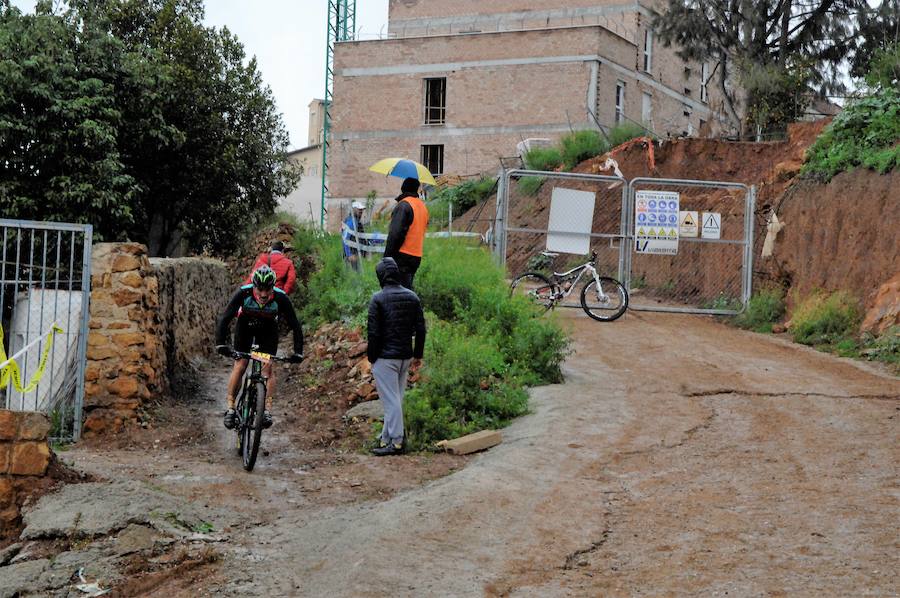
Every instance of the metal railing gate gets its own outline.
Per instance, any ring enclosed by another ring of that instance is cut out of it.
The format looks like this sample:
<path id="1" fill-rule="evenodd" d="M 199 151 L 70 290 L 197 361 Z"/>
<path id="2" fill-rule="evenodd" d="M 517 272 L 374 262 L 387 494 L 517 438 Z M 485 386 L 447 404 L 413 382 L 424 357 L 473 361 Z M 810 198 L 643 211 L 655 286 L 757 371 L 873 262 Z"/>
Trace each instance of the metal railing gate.
<path id="1" fill-rule="evenodd" d="M 574 252 L 594 250 L 598 255 L 597 266 L 601 274 L 615 275 L 630 290 L 630 309 L 706 314 L 733 315 L 744 310 L 750 297 L 752 283 L 754 188 L 740 183 L 673 179 L 637 178 L 630 181 L 612 176 L 521 170 L 507 170 L 500 178 L 491 246 L 495 254 L 511 275 L 528 270 L 564 270 L 585 260 L 584 255 Z M 558 240 L 567 236 L 589 238 L 588 244 L 548 260 L 540 255 L 553 235 Z M 577 307 L 577 299 L 569 299 L 570 307 Z M 593 194 L 593 211 L 589 208 Z"/>
<path id="2" fill-rule="evenodd" d="M 0 238 L 2 242 L 0 270 L 0 321 L 4 334 L 4 348 L 9 359 L 15 361 L 26 386 L 40 366 L 41 356 L 47 353 L 43 374 L 34 389 L 27 392 L 19 392 L 11 381 L 0 392 L 0 406 L 10 410 L 46 412 L 51 420 L 51 439 L 57 441 L 74 441 L 80 437 L 84 389 L 91 274 L 92 225 L 85 225 L 0 219 Z M 53 336 L 54 325 L 63 330 Z"/>

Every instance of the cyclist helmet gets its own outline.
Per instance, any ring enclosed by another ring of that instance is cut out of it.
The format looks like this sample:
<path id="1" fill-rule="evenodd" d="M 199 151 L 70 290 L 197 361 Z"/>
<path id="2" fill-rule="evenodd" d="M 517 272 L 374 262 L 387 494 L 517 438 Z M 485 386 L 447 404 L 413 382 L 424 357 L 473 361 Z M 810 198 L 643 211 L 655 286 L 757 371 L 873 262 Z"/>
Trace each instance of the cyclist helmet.
<path id="1" fill-rule="evenodd" d="M 267 265 L 263 265 L 253 272 L 252 281 L 254 287 L 261 289 L 270 289 L 274 287 L 276 282 L 276 274 L 272 268 Z"/>

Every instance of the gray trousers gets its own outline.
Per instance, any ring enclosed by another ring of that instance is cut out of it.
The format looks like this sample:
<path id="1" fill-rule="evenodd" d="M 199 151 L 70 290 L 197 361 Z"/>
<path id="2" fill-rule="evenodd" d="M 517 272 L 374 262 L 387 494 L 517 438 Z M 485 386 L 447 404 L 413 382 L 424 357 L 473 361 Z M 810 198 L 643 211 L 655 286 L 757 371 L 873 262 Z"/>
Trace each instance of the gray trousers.
<path id="1" fill-rule="evenodd" d="M 384 424 L 381 435 L 381 440 L 385 443 L 402 443 L 404 438 L 404 432 L 402 402 L 407 380 L 411 359 L 389 359 L 379 358 L 372 366 L 372 373 L 374 377 L 376 388 L 384 408 Z"/>

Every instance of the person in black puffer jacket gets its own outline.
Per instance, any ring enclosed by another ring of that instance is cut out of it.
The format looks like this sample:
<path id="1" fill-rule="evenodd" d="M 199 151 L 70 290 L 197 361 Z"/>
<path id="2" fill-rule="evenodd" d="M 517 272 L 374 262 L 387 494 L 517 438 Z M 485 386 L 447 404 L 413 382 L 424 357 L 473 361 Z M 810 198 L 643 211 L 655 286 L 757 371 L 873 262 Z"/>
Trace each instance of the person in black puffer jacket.
<path id="1" fill-rule="evenodd" d="M 375 455 L 384 456 L 402 453 L 405 448 L 402 403 L 410 366 L 415 358 L 416 362 L 423 357 L 426 332 L 426 326 L 421 302 L 415 293 L 401 285 L 401 274 L 395 259 L 386 256 L 376 265 L 376 273 L 382 290 L 374 294 L 369 304 L 368 319 L 368 344 L 367 355 L 371 365 L 377 391 L 384 407 L 384 423 L 379 447 L 372 450 Z"/>

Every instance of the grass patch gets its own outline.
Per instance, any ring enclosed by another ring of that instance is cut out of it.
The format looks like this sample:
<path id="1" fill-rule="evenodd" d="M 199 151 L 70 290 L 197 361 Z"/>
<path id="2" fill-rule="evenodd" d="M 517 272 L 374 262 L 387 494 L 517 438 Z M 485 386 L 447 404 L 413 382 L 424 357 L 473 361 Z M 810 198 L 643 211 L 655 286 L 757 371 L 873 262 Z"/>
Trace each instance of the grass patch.
<path id="1" fill-rule="evenodd" d="M 458 216 L 496 193 L 497 181 L 494 177 L 480 177 L 482 178 L 466 180 L 457 185 L 444 187 L 432 194 L 428 202 L 429 222 L 444 223 L 448 221 L 449 213 L 449 208 L 452 204 L 454 214 Z"/>
<path id="2" fill-rule="evenodd" d="M 609 145 L 597 130 L 579 130 L 563 136 L 560 141 L 560 152 L 565 170 L 571 170 L 580 163 L 604 153 L 610 149 Z"/>
<path id="3" fill-rule="evenodd" d="M 417 450 L 428 449 L 438 440 L 457 437 L 479 429 L 500 427 L 527 411 L 527 385 L 561 381 L 560 365 L 568 350 L 568 339 L 552 318 L 538 317 L 537 309 L 521 297 L 509 297 L 504 271 L 495 265 L 488 251 L 453 239 L 427 239 L 422 264 L 415 278 L 415 286 L 427 313 L 428 331 L 422 379 L 405 397 L 405 416 L 409 447 Z M 365 325 L 369 297 L 378 287 L 372 264 L 360 276 L 344 267 L 340 255 L 340 241 L 336 238 L 320 244 L 322 269 L 311 278 L 304 313 L 307 323 L 341 320 L 354 325 Z"/>
<path id="4" fill-rule="evenodd" d="M 609 131 L 607 135 L 609 139 L 610 148 L 616 147 L 632 139 L 651 135 L 643 127 L 635 123 L 625 122 L 614 127 Z"/>
<path id="5" fill-rule="evenodd" d="M 853 101 L 841 111 L 807 151 L 806 160 L 802 172 L 825 181 L 829 180 L 838 173 L 861 166 L 884 174 L 900 164 L 900 91 L 890 87 L 877 90 L 871 96 Z"/>
<path id="6" fill-rule="evenodd" d="M 791 331 L 794 341 L 803 344 L 817 346 L 834 346 L 849 338 L 853 338 L 861 320 L 861 313 L 858 301 L 847 292 L 839 291 L 831 294 L 816 292 L 796 305 L 791 318 Z"/>
<path id="7" fill-rule="evenodd" d="M 772 331 L 772 326 L 783 318 L 785 311 L 784 291 L 777 288 L 764 289 L 751 296 L 746 310 L 734 318 L 733 322 L 737 327 L 763 333 L 768 333 Z"/>
<path id="8" fill-rule="evenodd" d="M 556 169 L 562 165 L 563 159 L 560 150 L 554 147 L 546 148 L 534 148 L 525 153 L 523 160 L 526 167 L 531 170 L 547 171 L 551 171 Z"/>
<path id="9" fill-rule="evenodd" d="M 517 189 L 524 195 L 531 196 L 536 195 L 545 181 L 545 177 L 529 176 L 518 179 Z"/>
<path id="10" fill-rule="evenodd" d="M 889 365 L 895 374 L 900 374 L 900 325 L 894 325 L 883 332 L 881 336 L 876 336 L 871 333 L 865 333 L 862 338 L 859 351 L 861 356 L 868 360 L 881 362 Z"/>

